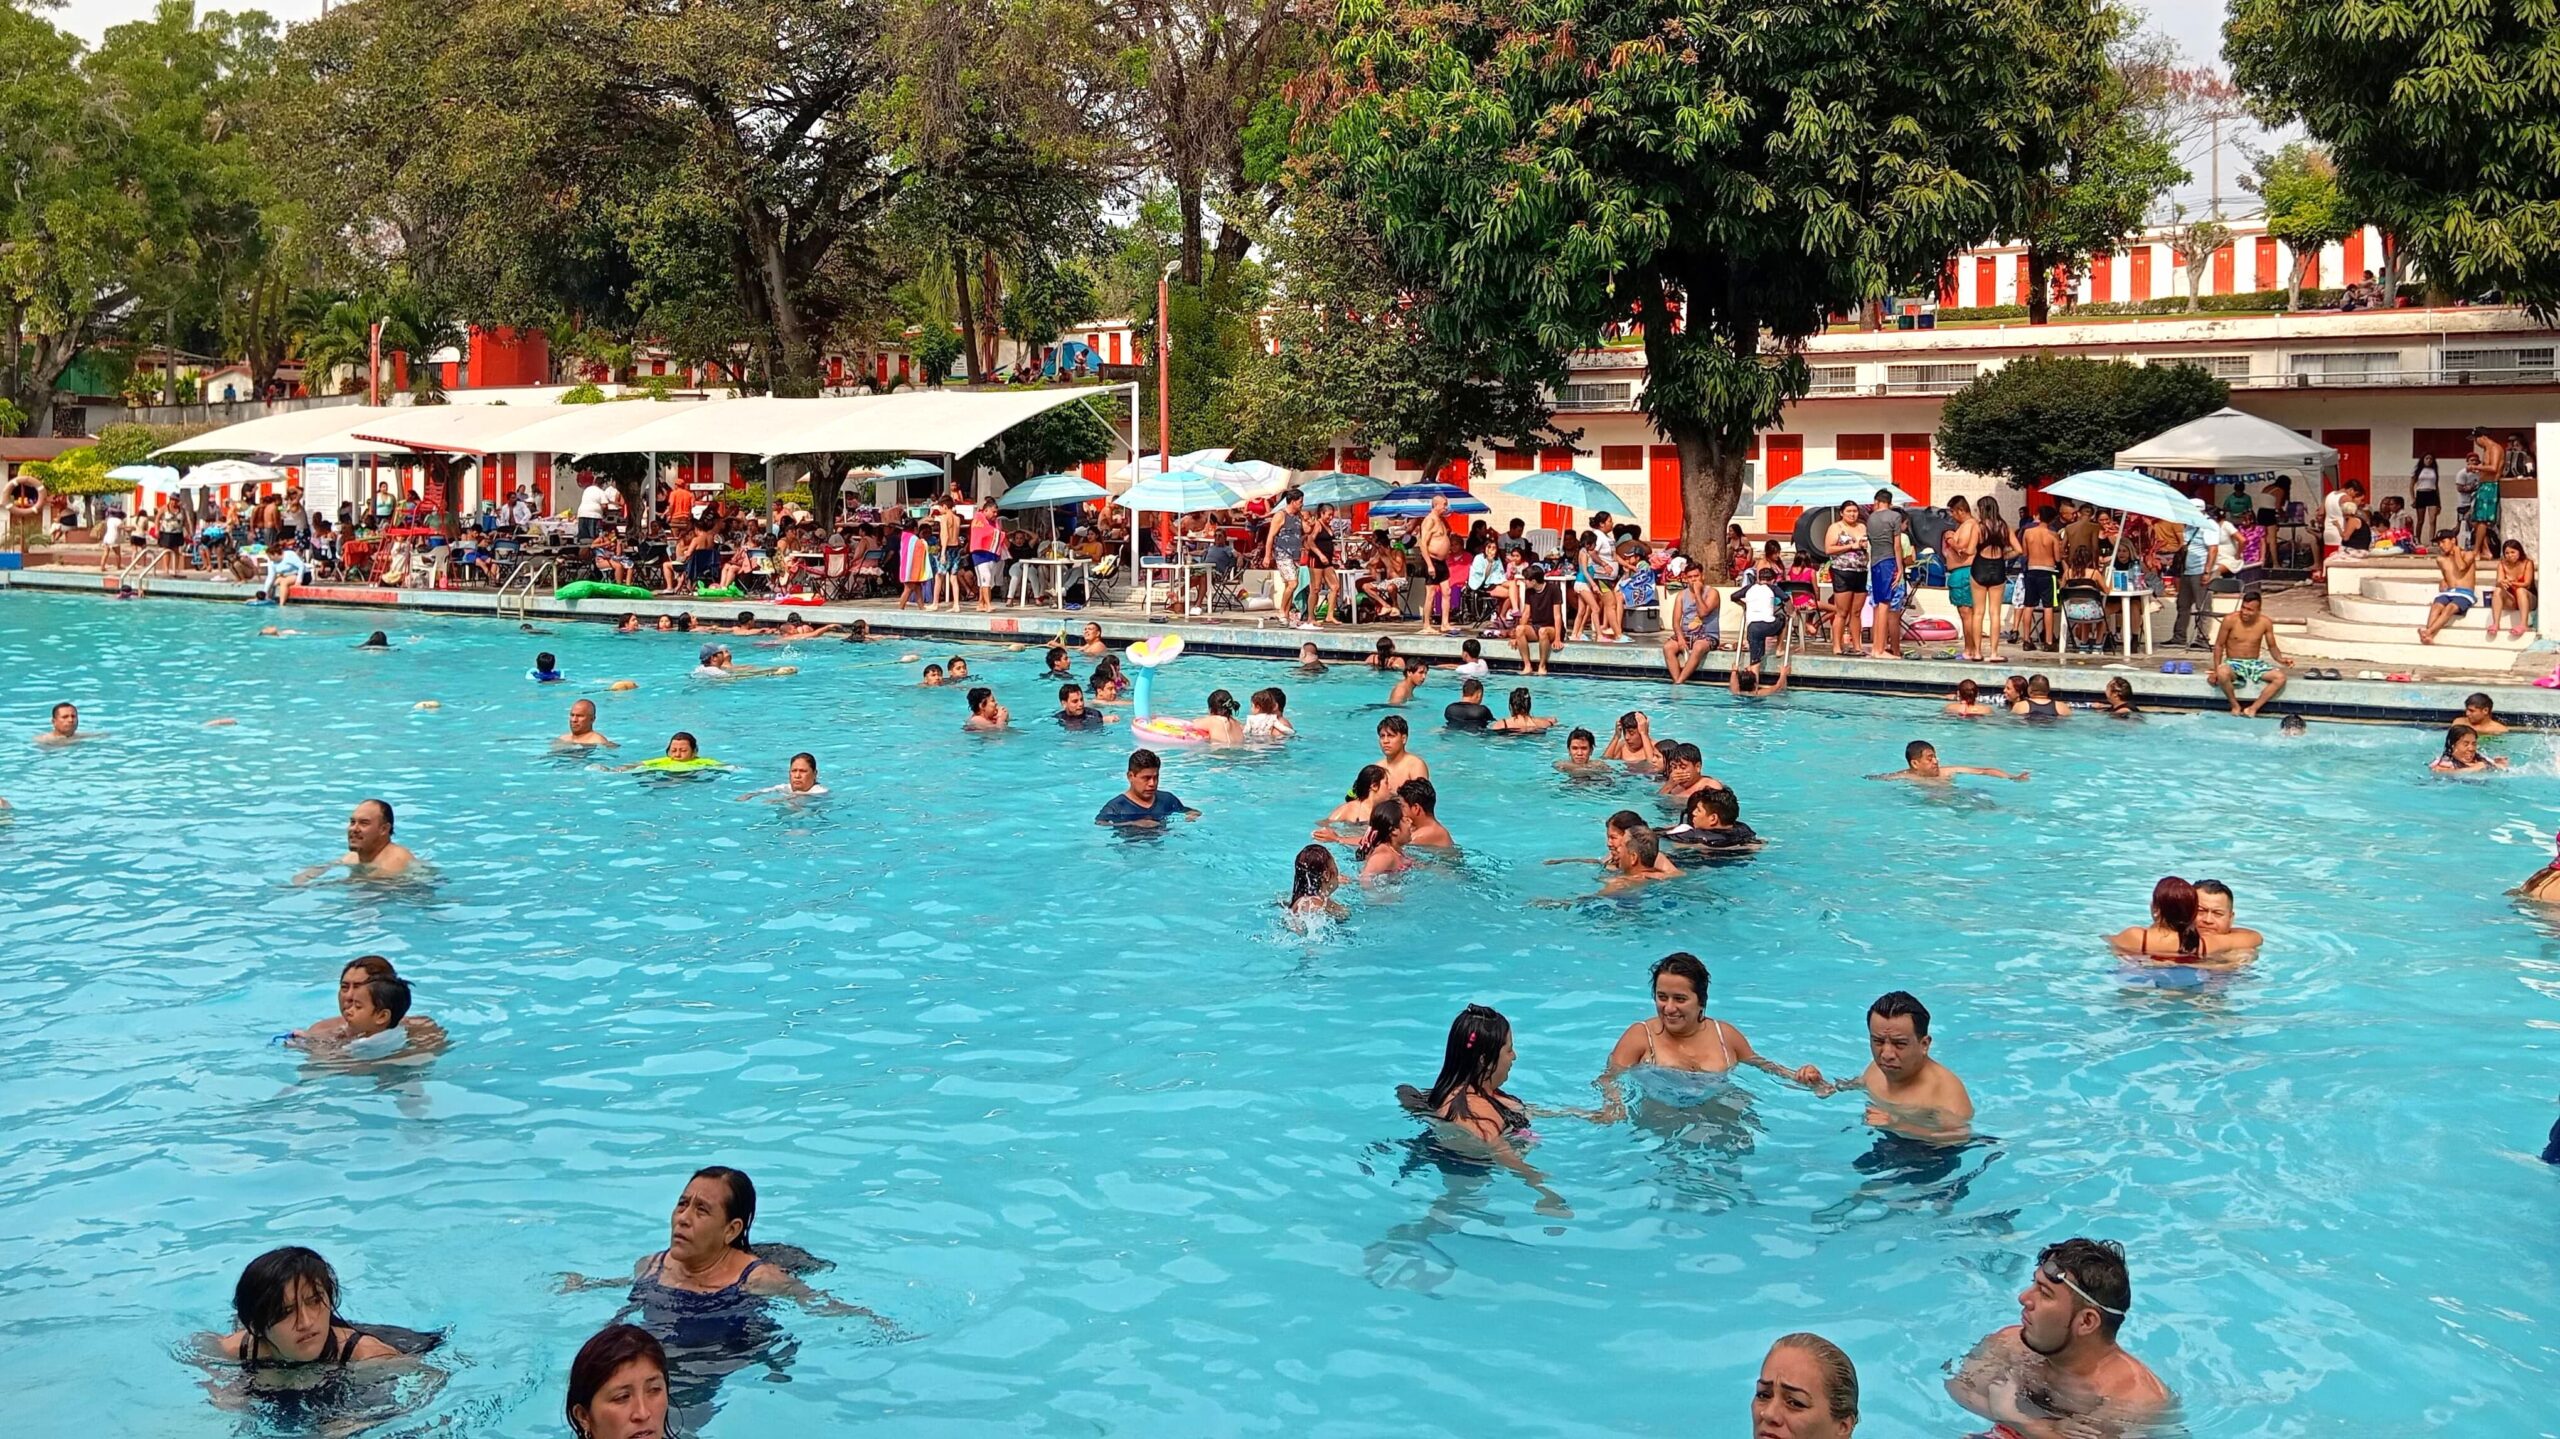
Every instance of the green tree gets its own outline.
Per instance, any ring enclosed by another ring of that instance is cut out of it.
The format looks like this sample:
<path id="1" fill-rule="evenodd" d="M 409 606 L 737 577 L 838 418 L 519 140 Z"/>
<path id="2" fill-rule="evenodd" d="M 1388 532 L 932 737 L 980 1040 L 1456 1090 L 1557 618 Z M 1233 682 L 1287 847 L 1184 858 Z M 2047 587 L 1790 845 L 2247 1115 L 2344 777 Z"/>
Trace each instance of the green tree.
<path id="1" fill-rule="evenodd" d="M 1328 133 L 1402 270 L 1443 275 L 1441 321 L 1455 333 L 1530 336 L 1540 354 L 1502 342 L 1506 373 L 1598 339 L 1602 326 L 1634 317 L 1649 365 L 1642 407 L 1683 458 L 1681 511 L 1688 536 L 1720 535 L 1738 500 L 1752 438 L 1810 383 L 1800 346 L 1834 314 L 1935 279 L 1949 254 L 1991 232 L 2020 202 L 2028 137 L 2055 119 L 2034 58 L 2046 50 L 2038 11 L 1998 0 L 1887 0 L 1795 10 L 1780 24 L 1759 9 L 1694 0 L 1492 0 L 1456 13 L 1415 0 L 1346 0 L 1326 88 L 1343 96 Z"/>
<path id="2" fill-rule="evenodd" d="M 926 386 L 939 386 L 944 383 L 954 363 L 963 358 L 964 344 L 962 338 L 948 324 L 928 323 L 912 342 L 911 353 L 918 379 Z"/>
<path id="3" fill-rule="evenodd" d="M 1024 346 L 1035 349 L 1053 343 L 1070 328 L 1099 316 L 1099 295 L 1090 268 L 1079 256 L 1056 262 L 1043 255 L 1030 264 L 1020 281 L 1004 297 L 1003 322 L 1005 330 Z"/>
<path id="4" fill-rule="evenodd" d="M 2029 169 L 2010 228 L 2028 244 L 2028 319 L 2034 325 L 2049 321 L 2051 272 L 2057 265 L 2080 270 L 2096 254 L 2111 253 L 2139 230 L 2157 197 L 2188 178 L 2167 137 L 2111 52 L 2124 41 L 2129 22 L 2121 11 L 2107 5 L 2080 8 L 2051 6 L 2056 19 L 2036 31 L 2047 49 L 2036 67 L 2052 122 L 2029 131 Z"/>
<path id="5" fill-rule="evenodd" d="M 2170 249 L 2185 271 L 2189 313 L 2200 311 L 2200 291 L 2205 273 L 2213 257 L 2231 238 L 2229 228 L 2213 218 L 2189 218 L 2181 208 L 2175 215 L 2170 237 Z"/>
<path id="6" fill-rule="evenodd" d="M 2300 309 L 2300 291 L 2314 270 L 2324 246 L 2340 241 L 2360 227 L 2340 182 L 2338 170 L 2326 149 L 2296 140 L 2270 152 L 2253 155 L 2254 172 L 2242 183 L 2260 196 L 2266 207 L 2267 233 L 2291 248 L 2294 262 L 2287 279 L 2287 309 Z"/>
<path id="7" fill-rule="evenodd" d="M 23 432 L 27 421 L 27 415 L 14 399 L 0 394 L 0 435 L 16 435 Z"/>
<path id="8" fill-rule="evenodd" d="M 1252 221 L 1271 213 L 1264 185 L 1278 177 L 1270 165 L 1275 129 L 1286 133 L 1286 108 L 1278 103 L 1280 87 L 1312 45 L 1297 8 L 1286 0 L 1096 0 L 1101 43 L 1114 49 L 1116 66 L 1141 101 L 1137 118 L 1141 151 L 1172 188 L 1180 279 L 1196 290 L 1209 280 L 1207 219 L 1221 196 L 1237 213 L 1224 216 L 1214 246 L 1219 265 L 1232 270 L 1249 252 Z"/>
<path id="9" fill-rule="evenodd" d="M 137 487 L 134 481 L 111 479 L 106 475 L 109 468 L 94 445 L 69 450 L 49 460 L 30 462 L 21 471 L 34 479 L 50 493 L 76 497 L 124 493 Z"/>
<path id="10" fill-rule="evenodd" d="M 1980 376 L 1944 401 L 1937 438 L 1939 452 L 1954 466 L 2021 486 L 2085 470 L 2112 467 L 2116 452 L 2220 408 L 2228 402 L 2229 386 L 2199 367 L 2184 364 L 2146 365 L 2043 354 L 2019 359 Z"/>
<path id="11" fill-rule="evenodd" d="M 970 457 L 996 469 L 1011 487 L 1035 475 L 1068 470 L 1089 461 L 1107 458 L 1113 446 L 1113 429 L 1089 407 L 1103 400 L 1100 391 L 1091 402 L 1059 406 L 1009 428 Z M 965 474 L 970 461 L 966 458 L 958 468 Z"/>
<path id="12" fill-rule="evenodd" d="M 2233 0 L 2223 37 L 2235 74 L 2269 122 L 2296 121 L 2332 153 L 2353 214 L 2381 225 L 2439 284 L 2466 296 L 2495 292 L 2544 312 L 2560 307 L 2560 170 L 2550 159 L 2560 148 L 2560 110 L 2550 92 L 2550 55 L 2560 43 L 2560 13 L 2545 6 L 2460 0 L 2383 0 L 2344 6 L 2317 0 Z"/>

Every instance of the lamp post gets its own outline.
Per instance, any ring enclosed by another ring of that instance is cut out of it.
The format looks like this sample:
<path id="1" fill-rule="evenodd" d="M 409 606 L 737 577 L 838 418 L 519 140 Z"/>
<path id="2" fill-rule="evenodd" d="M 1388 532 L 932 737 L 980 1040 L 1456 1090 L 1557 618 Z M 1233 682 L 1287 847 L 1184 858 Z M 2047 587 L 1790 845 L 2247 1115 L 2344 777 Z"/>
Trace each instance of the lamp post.
<path id="1" fill-rule="evenodd" d="M 381 334 L 387 319 L 377 319 L 369 325 L 368 352 L 367 396 L 368 407 L 378 407 L 380 402 L 379 389 L 381 354 Z M 376 456 L 369 452 L 367 458 L 366 503 L 371 504 L 379 491 L 379 483 Z"/>
<path id="2" fill-rule="evenodd" d="M 1159 451 L 1160 471 L 1169 472 L 1170 458 L 1169 426 L 1170 406 L 1169 365 L 1169 279 L 1180 263 L 1178 259 L 1167 262 L 1159 278 L 1157 325 L 1157 352 L 1159 375 Z"/>

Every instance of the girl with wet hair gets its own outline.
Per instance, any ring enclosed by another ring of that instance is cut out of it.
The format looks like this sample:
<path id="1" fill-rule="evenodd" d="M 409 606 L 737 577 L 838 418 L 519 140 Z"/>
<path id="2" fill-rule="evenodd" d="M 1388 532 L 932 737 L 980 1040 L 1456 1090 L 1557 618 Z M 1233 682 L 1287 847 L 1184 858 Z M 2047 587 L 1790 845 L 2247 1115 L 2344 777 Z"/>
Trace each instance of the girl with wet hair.
<path id="1" fill-rule="evenodd" d="M 1382 796 L 1370 806 L 1366 834 L 1355 847 L 1355 853 L 1362 859 L 1362 879 L 1401 872 L 1412 867 L 1401 846 L 1411 837 L 1406 807 L 1400 799 Z"/>
<path id="2" fill-rule="evenodd" d="M 1293 918 L 1321 915 L 1337 919 L 1347 916 L 1347 908 L 1331 897 L 1343 880 L 1338 865 L 1331 851 L 1323 845 L 1311 843 L 1302 847 L 1295 857 L 1291 892 L 1283 906 Z"/>
<path id="3" fill-rule="evenodd" d="M 339 1285 L 333 1269 L 318 1252 L 302 1246 L 285 1246 L 259 1255 L 244 1268 L 235 1285 L 233 1307 L 238 1330 L 216 1342 L 219 1351 L 251 1371 L 263 1367 L 315 1365 L 342 1369 L 350 1363 L 426 1352 L 440 1342 L 440 1335 L 357 1325 L 338 1315 Z"/>

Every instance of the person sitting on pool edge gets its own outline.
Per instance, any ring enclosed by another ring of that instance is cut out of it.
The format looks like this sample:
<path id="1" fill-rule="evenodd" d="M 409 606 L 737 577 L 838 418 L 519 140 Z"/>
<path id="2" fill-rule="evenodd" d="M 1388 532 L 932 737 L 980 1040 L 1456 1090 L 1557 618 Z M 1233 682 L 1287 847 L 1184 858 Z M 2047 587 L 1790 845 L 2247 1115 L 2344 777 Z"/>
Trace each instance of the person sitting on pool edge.
<path id="1" fill-rule="evenodd" d="M 1906 767 L 1898 771 L 1867 776 L 1870 780 L 1904 781 L 1916 783 L 1947 784 L 1956 776 L 1976 775 L 2020 782 L 2029 780 L 2031 772 L 2023 770 L 2014 774 L 1991 767 L 1942 765 L 1938 760 L 1934 745 L 1926 741 L 1915 740 L 1906 745 Z"/>
<path id="2" fill-rule="evenodd" d="M 619 748 L 616 744 L 593 727 L 598 711 L 592 700 L 579 699 L 568 708 L 568 731 L 553 741 L 556 748 L 592 747 L 597 748 Z"/>
<path id="3" fill-rule="evenodd" d="M 210 1350 L 240 1363 L 244 1371 L 290 1366 L 322 1366 L 343 1371 L 351 1363 L 407 1357 L 430 1352 L 442 1341 L 442 1335 L 355 1324 L 337 1313 L 340 1288 L 334 1270 L 320 1254 L 304 1246 L 285 1246 L 262 1253 L 245 1266 L 234 1286 L 233 1307 L 237 1330 L 219 1338 L 208 1336 Z"/>
<path id="4" fill-rule="evenodd" d="M 670 1400 L 666 1354 L 658 1338 L 634 1325 L 617 1323 L 600 1330 L 581 1346 L 570 1369 L 564 1411 L 573 1439 L 667 1439 L 666 1422 Z"/>
<path id="5" fill-rule="evenodd" d="M 1176 796 L 1161 789 L 1161 759 L 1154 751 L 1142 748 L 1132 752 L 1126 767 L 1127 790 L 1106 803 L 1097 814 L 1095 824 L 1119 827 L 1159 827 L 1174 814 L 1196 822 L 1199 813 L 1184 806 Z"/>
<path id="6" fill-rule="evenodd" d="M 537 655 L 533 669 L 527 677 L 538 683 L 556 683 L 565 682 L 565 676 L 558 671 L 556 658 L 551 652 L 542 652 Z"/>
<path id="7" fill-rule="evenodd" d="M 1463 681 L 1460 698 L 1444 707 L 1444 723 L 1449 729 L 1475 733 L 1485 733 L 1494 721 L 1493 712 L 1484 703 L 1485 688 L 1481 679 L 1470 677 Z M 1419 661 L 1409 662 L 1419 666 Z M 1399 692 L 1405 687 L 1399 684 Z"/>
<path id="8" fill-rule="evenodd" d="M 971 687 L 966 696 L 969 713 L 962 726 L 965 731 L 992 731 L 1006 728 L 1009 721 L 1009 712 L 995 700 L 991 687 Z"/>
<path id="9" fill-rule="evenodd" d="M 786 799 L 824 797 L 830 792 L 818 781 L 818 765 L 813 753 L 801 752 L 792 756 L 788 764 L 787 777 L 784 783 L 753 790 L 737 797 L 740 802 L 758 798 Z"/>
<path id="10" fill-rule="evenodd" d="M 307 883 L 334 867 L 345 866 L 351 879 L 381 879 L 398 877 L 408 872 L 416 859 L 409 849 L 393 840 L 396 826 L 393 809 L 387 801 L 369 797 L 356 804 L 346 827 L 347 852 L 331 864 L 309 867 L 296 876 L 295 883 Z"/>
<path id="11" fill-rule="evenodd" d="M 2003 1428 L 2020 1434 L 2141 1433 L 2171 1405 L 2171 1392 L 2150 1369 L 2118 1345 L 2118 1336 L 2133 1299 L 2124 1251 L 2114 1242 L 2075 1237 L 2044 1247 L 2027 1286 L 2019 1295 L 2020 1322 L 1995 1331 L 1977 1344 L 1946 1383 L 1954 1401 Z"/>
<path id="12" fill-rule="evenodd" d="M 1106 725 L 1118 722 L 1118 716 L 1106 714 L 1087 706 L 1083 690 L 1073 682 L 1061 686 L 1058 691 L 1060 707 L 1053 716 L 1062 729 L 1077 731 L 1103 729 Z"/>
<path id="13" fill-rule="evenodd" d="M 1932 1143 L 1960 1143 L 1969 1138 L 1974 1106 L 1962 1081 L 1933 1057 L 1929 1010 L 1905 991 L 1891 991 L 1874 1001 L 1865 1018 L 1872 1062 L 1857 1076 L 1847 1080 L 1826 1080 L 1818 1092 L 1826 1094 L 1852 1089 L 1863 1090 L 1868 1102 L 1865 1120 L 1868 1125 Z"/>

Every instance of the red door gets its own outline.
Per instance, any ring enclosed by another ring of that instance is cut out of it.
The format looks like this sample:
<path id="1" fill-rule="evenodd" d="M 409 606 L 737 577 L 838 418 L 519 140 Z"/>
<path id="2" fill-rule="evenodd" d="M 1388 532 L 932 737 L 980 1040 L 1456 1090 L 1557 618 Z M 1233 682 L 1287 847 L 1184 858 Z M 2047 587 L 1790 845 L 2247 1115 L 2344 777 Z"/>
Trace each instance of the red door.
<path id="1" fill-rule="evenodd" d="M 2212 253 L 2210 265 L 2213 293 L 2220 295 L 2235 293 L 2236 246 L 2227 242 Z"/>
<path id="2" fill-rule="evenodd" d="M 2091 303 L 2105 303 L 2113 300 L 2113 272 L 2114 260 L 2112 254 L 2101 254 L 2094 257 L 2091 263 Z"/>
<path id="3" fill-rule="evenodd" d="M 1803 437 L 1795 434 L 1775 433 L 1765 437 L 1765 462 L 1762 477 L 1763 492 L 1804 472 Z M 1802 507 L 1780 505 L 1767 507 L 1764 521 L 1767 533 L 1784 541 L 1791 537 Z"/>
<path id="4" fill-rule="evenodd" d="M 1988 307 L 1997 303 L 1997 262 L 1993 257 L 1983 256 L 1975 258 L 1975 297 L 1973 303 L 1975 307 Z"/>
<path id="5" fill-rule="evenodd" d="M 2278 243 L 2274 238 L 2261 236 L 2254 244 L 2253 288 L 2262 291 L 2283 288 L 2284 278 L 2279 273 Z"/>
<path id="6" fill-rule="evenodd" d="M 2320 440 L 2339 452 L 2338 484 L 2353 482 L 2363 487 L 2368 502 L 2373 499 L 2373 485 L 2371 476 L 2372 434 L 2366 429 L 2329 429 L 2322 432 Z M 2324 502 L 2330 487 L 2324 479 L 2321 498 Z"/>
<path id="7" fill-rule="evenodd" d="M 2152 251 L 2149 245 L 2137 244 L 2129 252 L 2130 263 L 2128 301 L 2136 302 L 2156 298 L 2152 286 Z"/>
<path id="8" fill-rule="evenodd" d="M 1647 528 L 1653 538 L 1677 540 L 1683 529 L 1683 510 L 1681 494 L 1684 471 L 1676 445 L 1654 444 L 1649 449 Z"/>
<path id="9" fill-rule="evenodd" d="M 1924 505 L 1931 503 L 1931 435 L 1926 433 L 1891 435 L 1889 473 L 1893 484 Z"/>

